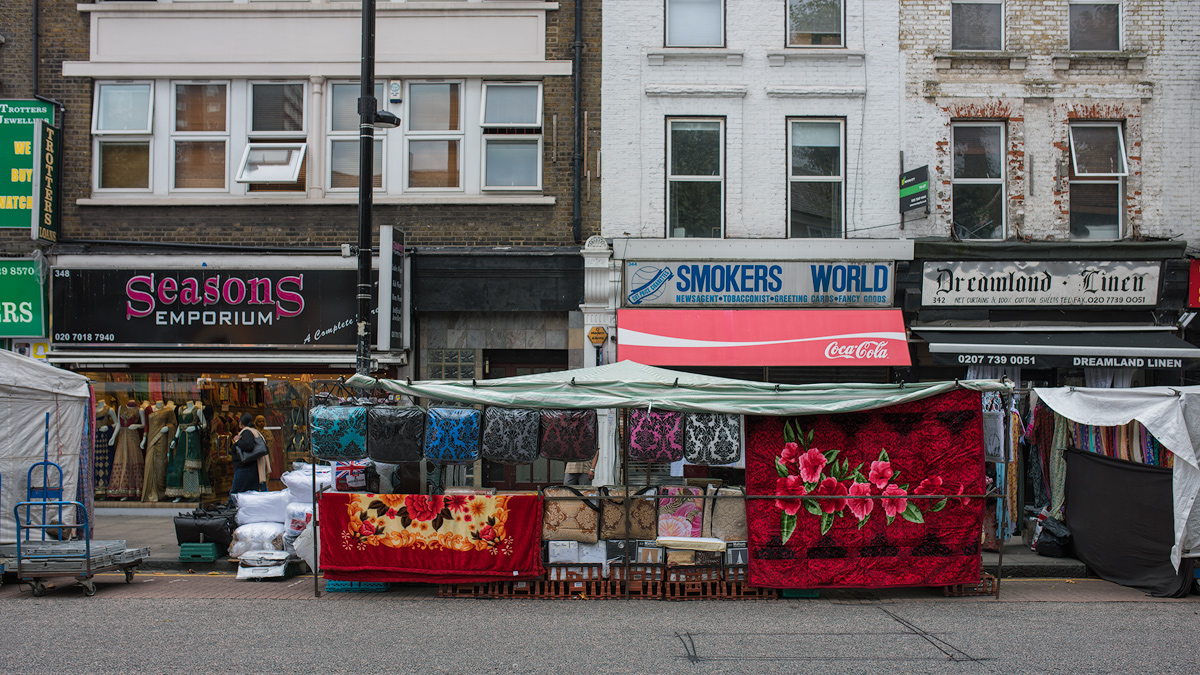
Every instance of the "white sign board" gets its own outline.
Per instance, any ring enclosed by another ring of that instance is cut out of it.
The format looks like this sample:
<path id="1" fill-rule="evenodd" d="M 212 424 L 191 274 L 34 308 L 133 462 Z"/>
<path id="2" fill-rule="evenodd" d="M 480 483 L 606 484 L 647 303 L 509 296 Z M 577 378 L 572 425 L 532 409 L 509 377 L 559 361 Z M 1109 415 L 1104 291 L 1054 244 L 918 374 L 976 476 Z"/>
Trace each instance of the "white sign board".
<path id="1" fill-rule="evenodd" d="M 1157 304 L 1161 264 L 1155 261 L 1134 262 L 1124 261 L 1082 262 L 1059 261 L 1008 262 L 1000 261 L 957 261 L 953 262 L 924 262 L 921 305 L 962 307 L 1031 306 L 1153 306 Z"/>

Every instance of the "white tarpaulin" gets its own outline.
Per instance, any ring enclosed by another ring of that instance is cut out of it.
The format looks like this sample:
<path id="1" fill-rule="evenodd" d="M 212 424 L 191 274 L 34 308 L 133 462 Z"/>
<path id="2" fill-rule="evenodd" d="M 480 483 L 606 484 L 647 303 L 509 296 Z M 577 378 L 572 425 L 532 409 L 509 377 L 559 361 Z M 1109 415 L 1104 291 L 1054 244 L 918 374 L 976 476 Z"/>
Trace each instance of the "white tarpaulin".
<path id="1" fill-rule="evenodd" d="M 0 543 L 11 543 L 16 541 L 15 504 L 26 499 L 29 467 L 43 459 L 46 448 L 46 417 L 49 413 L 49 460 L 60 465 L 63 472 L 63 492 L 65 500 L 73 500 L 77 491 L 81 443 L 89 395 L 88 378 L 9 351 L 0 350 L 0 482 Z M 41 485 L 41 471 L 35 477 L 35 484 Z M 51 484 L 57 481 L 57 472 L 51 472 Z M 64 519 L 70 521 L 74 513 L 64 512 Z"/>
<path id="2" fill-rule="evenodd" d="M 1200 436 L 1200 386 L 1180 387 L 1149 387 L 1112 389 L 1068 387 L 1035 389 L 1037 396 L 1057 413 L 1077 423 L 1095 426 L 1120 426 L 1136 420 L 1177 457 L 1173 467 L 1173 491 L 1175 543 L 1171 553 L 1171 562 L 1177 570 L 1182 557 L 1200 557 L 1200 463 L 1196 449 Z"/>

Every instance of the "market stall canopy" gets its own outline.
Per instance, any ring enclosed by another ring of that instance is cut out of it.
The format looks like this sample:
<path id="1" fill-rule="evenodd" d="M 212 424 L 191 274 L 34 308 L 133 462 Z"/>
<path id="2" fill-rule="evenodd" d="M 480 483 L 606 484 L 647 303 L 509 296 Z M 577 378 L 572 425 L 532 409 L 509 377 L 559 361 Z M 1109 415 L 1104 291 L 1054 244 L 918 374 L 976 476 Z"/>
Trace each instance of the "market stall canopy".
<path id="1" fill-rule="evenodd" d="M 1089 367 L 1182 368 L 1186 361 L 1200 359 L 1200 349 L 1164 330 L 1131 330 L 1123 327 L 1119 330 L 1065 330 L 1060 327 L 1040 327 L 1017 330 L 990 329 L 962 330 L 916 329 L 916 334 L 927 341 L 934 362 L 939 364 L 1044 367 Z"/>
<path id="2" fill-rule="evenodd" d="M 408 382 L 355 375 L 346 382 L 352 386 L 366 388 L 379 387 L 391 392 L 430 399 L 506 407 L 545 408 L 620 408 L 645 407 L 685 412 L 710 412 L 759 415 L 802 415 L 859 411 L 914 401 L 959 388 L 981 391 L 1012 391 L 1012 383 L 992 380 L 951 381 L 903 384 L 833 384 L 780 385 L 691 374 L 625 361 L 589 368 L 479 381 L 426 381 Z"/>
<path id="3" fill-rule="evenodd" d="M 1171 551 L 1171 562 L 1178 569 L 1181 557 L 1200 557 L 1200 467 L 1196 449 L 1200 439 L 1200 386 L 1148 387 L 1112 389 L 1069 387 L 1053 388 L 1034 388 L 1038 398 L 1057 413 L 1080 424 L 1098 426 L 1120 426 L 1135 420 L 1143 424 L 1154 437 L 1175 455 L 1172 485 L 1174 508 L 1175 544 Z"/>
<path id="4" fill-rule="evenodd" d="M 617 314 L 617 347 L 619 359 L 663 366 L 911 366 L 902 310 L 886 309 L 719 310 L 715 309 L 618 309 Z"/>
<path id="5" fill-rule="evenodd" d="M 24 356 L 5 350 L 0 350 L 0 389 L 5 395 L 20 396 L 20 391 L 25 390 L 85 399 L 90 396 L 87 377 L 52 366 L 42 361 Z"/>

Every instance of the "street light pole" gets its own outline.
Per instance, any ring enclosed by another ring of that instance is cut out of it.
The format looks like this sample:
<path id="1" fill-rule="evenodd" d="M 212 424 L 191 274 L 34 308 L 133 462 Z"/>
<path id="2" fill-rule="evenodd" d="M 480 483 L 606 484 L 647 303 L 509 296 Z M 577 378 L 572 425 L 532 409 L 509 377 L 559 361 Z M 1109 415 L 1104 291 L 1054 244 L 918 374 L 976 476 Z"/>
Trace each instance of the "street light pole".
<path id="1" fill-rule="evenodd" d="M 357 338 L 356 373 L 368 376 L 370 370 L 370 332 L 372 289 L 370 276 L 371 270 L 373 235 L 372 209 L 373 205 L 374 125 L 376 120 L 377 102 L 374 96 L 375 48 L 375 0 L 362 0 L 362 47 L 360 85 L 360 97 L 357 102 L 360 120 L 359 212 L 358 217 L 357 282 L 357 312 L 356 316 Z"/>

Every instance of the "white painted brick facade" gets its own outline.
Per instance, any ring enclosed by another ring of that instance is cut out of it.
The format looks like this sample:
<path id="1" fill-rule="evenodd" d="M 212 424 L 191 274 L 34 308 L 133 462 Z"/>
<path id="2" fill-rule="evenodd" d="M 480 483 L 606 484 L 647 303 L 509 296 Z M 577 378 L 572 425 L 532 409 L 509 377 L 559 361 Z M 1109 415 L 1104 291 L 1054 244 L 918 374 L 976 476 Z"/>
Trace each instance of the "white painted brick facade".
<path id="1" fill-rule="evenodd" d="M 848 237 L 894 238 L 899 235 L 896 192 L 900 144 L 897 4 L 889 2 L 847 1 L 845 48 L 785 49 L 785 0 L 754 0 L 726 3 L 726 48 L 694 50 L 664 49 L 664 5 L 662 0 L 605 0 L 602 98 L 604 121 L 602 144 L 604 160 L 602 230 L 605 237 L 664 237 L 666 233 L 666 118 L 677 116 L 717 116 L 725 118 L 725 236 L 729 238 L 783 238 L 787 236 L 787 119 L 794 117 L 841 118 L 846 123 L 845 224 Z"/>

